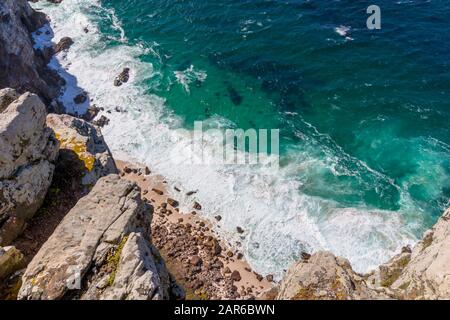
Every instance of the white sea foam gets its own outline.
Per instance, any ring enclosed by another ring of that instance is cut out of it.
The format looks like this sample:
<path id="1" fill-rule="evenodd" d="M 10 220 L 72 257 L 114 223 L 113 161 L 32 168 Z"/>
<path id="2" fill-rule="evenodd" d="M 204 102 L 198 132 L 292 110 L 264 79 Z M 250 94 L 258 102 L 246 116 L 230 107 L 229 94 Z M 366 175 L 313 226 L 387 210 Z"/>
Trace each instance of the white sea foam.
<path id="1" fill-rule="evenodd" d="M 199 201 L 209 217 L 219 214 L 223 216 L 220 231 L 231 244 L 241 242 L 247 258 L 254 268 L 261 273 L 273 273 L 280 276 L 285 268 L 298 257 L 301 251 L 331 250 L 349 259 L 357 271 L 365 271 L 386 260 L 404 245 L 416 240 L 406 228 L 401 213 L 377 211 L 367 209 L 341 208 L 335 203 L 300 193 L 301 182 L 296 178 L 302 170 L 309 170 L 321 161 L 326 165 L 333 162 L 331 158 L 326 161 L 312 158 L 298 152 L 291 155 L 288 164 L 275 171 L 272 167 L 228 166 L 208 166 L 196 167 L 182 161 L 193 152 L 188 147 L 191 137 L 172 130 L 182 126 L 182 121 L 167 110 L 164 99 L 147 93 L 144 82 L 158 74 L 150 63 L 142 62 L 139 56 L 152 54 L 152 49 L 143 45 L 128 45 L 126 36 L 113 12 L 102 8 L 99 1 L 77 0 L 67 0 L 56 6 L 40 2 L 33 5 L 43 9 L 51 18 L 56 41 L 65 35 L 74 38 L 74 44 L 68 52 L 57 56 L 51 63 L 68 81 L 68 87 L 62 98 L 72 112 L 82 112 L 78 106 L 73 104 L 73 96 L 83 88 L 95 104 L 104 108 L 111 121 L 103 130 L 106 140 L 116 157 L 143 162 L 185 191 L 198 190 L 194 197 L 177 195 L 184 210 L 190 211 L 194 201 Z M 112 39 L 99 32 L 98 22 L 101 15 L 112 22 L 116 46 L 107 46 L 104 39 Z M 114 87 L 113 79 L 125 67 L 132 68 L 129 82 L 119 87 Z M 245 240 L 235 232 L 237 225 L 246 229 Z M 228 120 L 215 117 L 209 121 L 229 126 Z M 204 149 L 213 148 L 212 137 L 205 137 Z M 128 111 L 122 114 L 114 111 L 118 105 Z M 38 45 L 48 44 L 49 39 L 42 37 Z M 179 79 L 180 83 L 186 83 L 186 79 Z M 89 33 L 83 32 L 88 25 Z"/>
<path id="2" fill-rule="evenodd" d="M 177 80 L 183 87 L 187 93 L 190 93 L 190 84 L 194 82 L 203 82 L 206 80 L 207 76 L 206 72 L 201 70 L 195 70 L 194 66 L 192 64 L 190 67 L 185 70 L 181 71 L 175 71 L 174 73 Z"/>
<path id="3" fill-rule="evenodd" d="M 342 26 L 339 26 L 335 28 L 335 32 L 339 34 L 341 36 L 345 36 L 343 37 L 347 36 L 347 35 L 351 28 L 350 27 L 341 25 Z"/>

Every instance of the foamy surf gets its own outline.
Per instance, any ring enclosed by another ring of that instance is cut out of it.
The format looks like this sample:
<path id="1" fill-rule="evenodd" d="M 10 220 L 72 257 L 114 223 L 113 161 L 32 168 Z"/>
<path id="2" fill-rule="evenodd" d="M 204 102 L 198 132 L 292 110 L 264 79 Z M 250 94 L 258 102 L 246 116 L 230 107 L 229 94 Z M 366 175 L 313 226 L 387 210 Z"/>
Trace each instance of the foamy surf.
<path id="1" fill-rule="evenodd" d="M 94 103 L 104 108 L 111 122 L 103 131 L 108 144 L 116 157 L 146 163 L 155 171 L 165 176 L 170 183 L 181 187 L 183 191 L 198 190 L 195 196 L 180 198 L 179 193 L 173 195 L 182 201 L 182 209 L 190 211 L 194 201 L 200 202 L 206 215 L 212 217 L 219 214 L 223 217 L 219 231 L 233 245 L 241 242 L 245 254 L 251 265 L 259 272 L 265 274 L 272 273 L 278 276 L 304 251 L 330 250 L 349 259 L 357 271 L 366 271 L 387 260 L 403 246 L 416 241 L 400 212 L 383 211 L 366 208 L 342 208 L 336 203 L 300 193 L 302 182 L 295 177 L 299 169 L 308 170 L 320 159 L 305 158 L 300 152 L 289 155 L 290 161 L 278 170 L 269 167 L 231 166 L 207 166 L 197 167 L 183 161 L 187 157 L 196 157 L 188 147 L 192 137 L 173 132 L 177 128 L 182 127 L 182 120 L 167 110 L 164 99 L 147 93 L 146 81 L 158 75 L 151 64 L 143 61 L 139 57 L 155 52 L 147 44 L 129 45 L 119 20 L 112 11 L 102 8 L 99 1 L 77 0 L 66 0 L 57 6 L 39 2 L 33 6 L 41 9 L 50 16 L 55 43 L 64 36 L 72 37 L 75 43 L 67 53 L 59 54 L 50 64 L 67 79 L 68 85 L 61 98 L 70 112 L 83 112 L 87 106 L 80 106 L 73 103 L 73 97 L 81 90 L 85 90 Z M 118 88 L 113 86 L 113 80 L 125 66 L 131 69 L 130 81 Z M 111 34 L 102 34 L 99 25 L 103 18 L 111 27 Z M 212 155 L 213 137 L 206 136 L 203 147 Z M 178 77 L 181 85 L 189 85 L 185 72 Z M 237 225 L 245 229 L 244 240 L 235 232 Z M 212 122 L 228 126 L 227 119 L 213 118 Z M 50 39 L 37 37 L 38 45 L 48 45 Z M 206 81 L 206 75 L 193 74 L 196 79 Z M 349 29 L 335 30 L 344 37 Z M 127 112 L 114 112 L 118 106 Z"/>

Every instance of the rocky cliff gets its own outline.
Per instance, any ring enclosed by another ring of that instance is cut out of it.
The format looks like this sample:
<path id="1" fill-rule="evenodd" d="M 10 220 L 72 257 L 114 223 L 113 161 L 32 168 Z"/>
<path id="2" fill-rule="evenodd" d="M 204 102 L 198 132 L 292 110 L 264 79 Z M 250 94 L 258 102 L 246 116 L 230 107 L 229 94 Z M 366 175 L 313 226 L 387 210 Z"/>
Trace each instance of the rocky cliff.
<path id="1" fill-rule="evenodd" d="M 398 254 L 369 274 L 361 275 L 353 271 L 349 262 L 328 252 L 318 252 L 311 256 L 307 255 L 289 269 L 280 285 L 277 299 L 301 300 L 346 299 L 450 299 L 450 209 L 448 209 L 433 228 L 425 233 L 422 240 L 412 249 L 406 247 Z"/>
<path id="2" fill-rule="evenodd" d="M 23 284 L 19 293 L 19 299 L 59 299 L 73 297 L 84 299 L 168 299 L 178 292 L 157 252 L 150 243 L 150 227 L 152 216 L 152 207 L 141 199 L 139 188 L 133 183 L 122 179 L 117 175 L 111 175 L 101 179 L 87 196 L 81 199 L 67 215 L 28 266 L 22 279 Z"/>
<path id="3" fill-rule="evenodd" d="M 50 102 L 58 96 L 62 80 L 56 73 L 47 68 L 48 58 L 44 57 L 43 53 L 34 49 L 31 34 L 47 22 L 46 16 L 42 13 L 34 11 L 29 5 L 27 0 L 2 0 L 0 3 L 0 88 L 9 87 L 15 89 L 20 93 L 28 91 L 37 94 L 46 102 Z"/>
<path id="4" fill-rule="evenodd" d="M 46 126 L 46 107 L 36 95 L 28 93 L 20 95 L 14 90 L 10 89 L 0 90 L 0 107 L 1 112 L 0 123 L 0 245 L 8 245 L 22 232 L 27 221 L 32 218 L 42 204 L 53 177 L 54 164 L 58 154 L 59 145 L 52 130 Z"/>
<path id="5" fill-rule="evenodd" d="M 237 285 L 241 280 L 241 273 L 225 268 L 219 258 L 232 259 L 233 253 L 229 250 L 222 256 L 222 249 L 213 236 L 205 236 L 209 229 L 202 221 L 187 220 L 178 214 L 177 201 L 165 199 L 156 210 L 158 216 L 152 232 L 153 207 L 148 201 L 157 204 L 156 200 L 148 197 L 148 190 L 141 191 L 137 185 L 117 175 L 117 168 L 98 127 L 84 120 L 67 115 L 46 114 L 59 92 L 60 79 L 45 67 L 49 55 L 34 50 L 30 33 L 47 22 L 45 16 L 32 10 L 26 0 L 0 0 L 0 297 L 27 299 L 180 299 L 185 295 L 167 270 L 166 265 L 151 240 L 152 233 L 158 234 L 155 245 L 165 248 L 178 268 L 189 270 L 187 277 L 195 280 L 195 289 L 204 289 L 206 280 L 219 291 L 225 288 L 221 281 L 226 277 L 231 293 L 226 297 L 236 297 Z M 277 289 L 277 293 L 272 292 L 265 298 L 291 299 L 450 299 L 450 208 L 414 248 L 405 248 L 396 256 L 369 274 L 356 274 L 347 260 L 327 252 L 318 252 L 312 255 L 304 253 L 301 259 L 289 269 Z M 241 297 L 251 297 L 253 292 L 243 290 Z M 118 83 L 127 81 L 125 73 Z M 163 191 L 152 189 L 159 197 Z M 188 236 L 192 229 L 198 237 Z M 259 285 L 263 276 L 257 275 Z M 9 291 L 2 295 L 5 286 Z"/>

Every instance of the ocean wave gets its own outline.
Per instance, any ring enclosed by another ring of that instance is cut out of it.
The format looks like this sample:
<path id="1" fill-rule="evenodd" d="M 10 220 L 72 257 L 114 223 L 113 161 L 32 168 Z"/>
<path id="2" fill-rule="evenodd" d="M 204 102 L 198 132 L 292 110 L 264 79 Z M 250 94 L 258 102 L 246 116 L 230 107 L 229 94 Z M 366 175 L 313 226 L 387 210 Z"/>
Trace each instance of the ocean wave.
<path id="1" fill-rule="evenodd" d="M 55 5 L 39 2 L 32 5 L 41 9 L 50 16 L 55 42 L 65 35 L 74 38 L 74 44 L 68 52 L 57 56 L 51 63 L 61 73 L 67 72 L 68 86 L 61 98 L 72 112 L 83 112 L 83 107 L 73 104 L 73 96 L 82 88 L 87 92 L 92 102 L 104 108 L 104 112 L 112 122 L 102 130 L 107 142 L 116 157 L 146 163 L 155 171 L 165 176 L 169 182 L 182 186 L 185 191 L 200 190 L 192 197 L 175 195 L 180 201 L 182 210 L 190 211 L 195 200 L 201 203 L 207 216 L 222 215 L 221 228 L 217 229 L 231 245 L 236 246 L 241 242 L 247 258 L 253 267 L 261 273 L 272 273 L 280 276 L 290 263 L 297 259 L 301 251 L 331 250 L 349 259 L 357 271 L 365 271 L 387 260 L 403 246 L 415 242 L 415 237 L 405 226 L 401 212 L 385 212 L 368 208 L 343 208 L 335 202 L 301 193 L 302 181 L 296 178 L 299 168 L 306 170 L 315 162 L 322 161 L 297 152 L 289 155 L 290 161 L 278 169 L 268 166 L 193 166 L 183 160 L 189 157 L 199 157 L 189 147 L 193 137 L 173 130 L 183 126 L 183 120 L 167 110 L 165 99 L 148 93 L 148 80 L 157 76 L 159 72 L 151 63 L 142 61 L 139 57 L 151 53 L 151 49 L 142 45 L 129 45 L 119 21 L 112 10 L 103 9 L 98 1 L 76 0 Z M 207 75 L 191 67 L 179 73 L 177 79 L 188 92 L 191 81 L 204 81 Z M 113 79 L 125 66 L 131 69 L 130 81 L 120 87 L 114 87 Z M 113 22 L 111 33 L 105 36 L 99 25 L 100 17 Z M 206 136 L 203 147 L 214 158 L 214 138 Z M 245 228 L 245 240 L 235 232 L 237 225 Z M 127 112 L 115 112 L 117 106 L 124 108 Z M 41 39 L 41 45 L 45 45 L 51 39 Z M 215 123 L 225 120 L 214 118 L 210 121 Z M 340 29 L 340 33 L 347 33 L 347 29 Z M 90 32 L 84 32 L 87 25 Z"/>

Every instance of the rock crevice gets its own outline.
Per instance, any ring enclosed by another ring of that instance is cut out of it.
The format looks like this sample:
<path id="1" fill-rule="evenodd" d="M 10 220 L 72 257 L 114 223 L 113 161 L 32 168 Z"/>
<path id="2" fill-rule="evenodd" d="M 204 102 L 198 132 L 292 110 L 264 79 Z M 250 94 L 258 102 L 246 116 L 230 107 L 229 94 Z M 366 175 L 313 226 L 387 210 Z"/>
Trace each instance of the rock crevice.
<path id="1" fill-rule="evenodd" d="M 28 266 L 23 278 L 23 284 L 19 294 L 19 299 L 57 299 L 70 298 L 93 299 L 167 299 L 173 295 L 178 295 L 179 291 L 150 243 L 150 227 L 153 208 L 141 199 L 139 188 L 133 183 L 122 179 L 117 175 L 110 175 L 100 179 L 90 193 L 79 201 L 76 205 L 66 216 L 49 239 L 43 246 Z"/>

